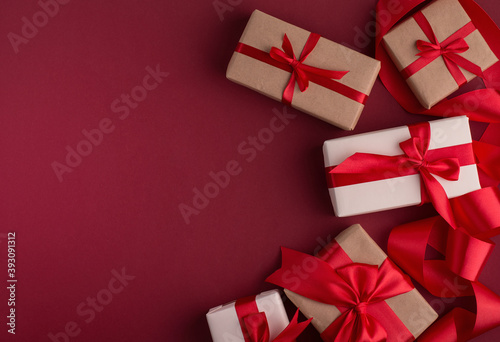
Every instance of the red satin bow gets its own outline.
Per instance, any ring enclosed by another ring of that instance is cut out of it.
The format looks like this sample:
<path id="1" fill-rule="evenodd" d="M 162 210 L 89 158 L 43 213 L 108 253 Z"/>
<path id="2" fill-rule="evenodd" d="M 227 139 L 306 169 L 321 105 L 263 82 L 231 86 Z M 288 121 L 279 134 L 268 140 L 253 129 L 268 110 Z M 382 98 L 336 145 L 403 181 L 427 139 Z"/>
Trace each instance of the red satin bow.
<path id="1" fill-rule="evenodd" d="M 381 266 L 354 263 L 335 269 L 326 262 L 315 257 L 282 247 L 282 267 L 267 278 L 268 282 L 288 289 L 298 294 L 319 302 L 337 306 L 342 313 L 321 335 L 324 341 L 346 342 L 355 341 L 385 341 L 387 337 L 386 330 L 379 320 L 367 312 L 373 309 L 381 315 L 387 316 L 391 309 L 386 307 L 385 300 L 394 296 L 411 291 L 413 287 L 410 280 L 387 258 Z M 290 275 L 294 273 L 300 265 L 314 265 L 314 271 L 307 273 L 301 282 L 294 283 L 289 281 Z"/>
<path id="2" fill-rule="evenodd" d="M 461 56 L 460 54 L 470 49 L 464 38 L 476 30 L 474 24 L 470 22 L 441 43 L 438 40 L 433 29 L 425 16 L 421 12 L 417 12 L 413 17 L 426 35 L 430 42 L 419 40 L 416 42 L 417 47 L 421 52 L 417 54 L 421 58 L 403 70 L 403 75 L 407 78 L 414 74 L 433 61 L 438 57 L 442 56 L 447 67 L 453 77 L 459 86 L 468 82 L 458 66 L 480 77 L 485 78 L 480 67 Z"/>
<path id="3" fill-rule="evenodd" d="M 346 283 L 349 296 L 345 298 L 344 308 L 348 309 L 328 327 L 322 334 L 323 340 L 331 340 L 336 342 L 347 341 L 386 341 L 387 337 L 387 333 L 385 329 L 374 316 L 367 313 L 367 307 L 399 294 L 410 291 L 413 287 L 408 283 L 401 283 L 390 277 L 392 272 L 394 272 L 394 268 L 385 266 L 388 262 L 382 265 L 380 270 L 377 265 L 358 264 L 354 264 L 335 270 L 340 277 Z"/>
<path id="4" fill-rule="evenodd" d="M 421 52 L 416 55 L 421 56 L 426 58 L 433 59 L 442 56 L 447 59 L 452 59 L 456 54 L 465 52 L 469 49 L 469 45 L 465 41 L 463 38 L 459 38 L 449 43 L 450 44 L 439 43 L 433 32 L 433 38 L 430 43 L 425 41 L 419 40 L 417 42 L 417 47 Z"/>
<path id="5" fill-rule="evenodd" d="M 297 337 L 304 331 L 312 319 L 299 323 L 298 322 L 298 314 L 299 310 L 297 310 L 293 318 L 288 326 L 274 339 L 270 341 L 270 332 L 266 314 L 263 312 L 259 312 L 255 300 L 255 296 L 240 299 L 235 302 L 235 307 L 238 317 L 245 342 L 294 342 Z"/>
<path id="6" fill-rule="evenodd" d="M 275 47 L 271 47 L 270 55 L 273 59 L 279 62 L 288 64 L 293 69 L 291 77 L 283 94 L 283 103 L 291 105 L 295 84 L 296 81 L 302 93 L 309 87 L 310 75 L 316 75 L 322 77 L 333 79 L 341 79 L 349 71 L 339 71 L 327 70 L 318 68 L 303 64 L 303 63 L 315 47 L 321 36 L 315 33 L 311 33 L 304 47 L 299 59 L 297 60 L 291 44 L 286 34 L 284 36 L 282 47 L 283 51 Z"/>
<path id="7" fill-rule="evenodd" d="M 459 179 L 460 165 L 458 158 L 453 157 L 434 160 L 430 160 L 427 156 L 429 150 L 430 140 L 430 127 L 428 123 L 418 124 L 409 127 L 412 138 L 400 143 L 401 148 L 405 154 L 398 156 L 388 156 L 364 153 L 356 153 L 334 168 L 330 172 L 333 176 L 344 174 L 348 176 L 355 175 L 362 179 L 365 174 L 370 178 L 373 174 L 390 175 L 404 175 L 411 174 L 413 170 L 417 172 L 421 175 L 422 183 L 422 203 L 428 195 L 439 214 L 444 218 L 455 228 L 457 228 L 446 193 L 441 185 L 435 177 L 438 176 L 450 181 L 455 181 Z"/>

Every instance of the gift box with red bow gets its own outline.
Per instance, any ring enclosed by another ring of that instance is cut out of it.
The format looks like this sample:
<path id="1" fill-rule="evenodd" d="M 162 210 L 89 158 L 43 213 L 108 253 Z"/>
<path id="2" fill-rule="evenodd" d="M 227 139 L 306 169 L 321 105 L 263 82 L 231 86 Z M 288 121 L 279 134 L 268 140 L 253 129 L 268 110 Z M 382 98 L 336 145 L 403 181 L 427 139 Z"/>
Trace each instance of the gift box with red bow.
<path id="1" fill-rule="evenodd" d="M 309 324 L 309 321 L 298 323 L 298 317 L 297 312 L 292 320 L 290 324 L 278 290 L 271 290 L 255 296 L 246 297 L 211 309 L 206 315 L 212 338 L 214 342 L 285 342 L 295 340 Z"/>
<path id="2" fill-rule="evenodd" d="M 455 91 L 461 86 L 478 76 L 484 78 L 483 72 L 499 60 L 495 55 L 458 0 L 437 0 L 398 25 L 385 35 L 383 39 L 386 49 L 396 66 L 419 101 L 425 108 L 429 109 Z"/>
<path id="3" fill-rule="evenodd" d="M 356 135 L 326 141 L 323 148 L 327 179 L 330 195 L 336 215 L 340 217 L 355 215 L 420 204 L 426 202 L 432 202 L 437 211 L 453 226 L 453 219 L 449 199 L 463 195 L 481 188 L 472 142 L 468 118 L 461 116 Z"/>
<path id="4" fill-rule="evenodd" d="M 374 59 L 336 43 L 259 11 L 255 10 L 251 16 L 228 66 L 226 77 L 231 80 L 332 124 L 346 130 L 354 129 L 380 69 L 380 62 Z"/>
<path id="5" fill-rule="evenodd" d="M 353 225 L 341 233 L 315 257 L 288 249 L 282 247 L 282 267 L 270 276 L 267 281 L 285 288 L 285 293 L 307 318 L 312 318 L 312 324 L 321 334 L 322 340 L 343 342 L 356 341 L 378 341 L 399 342 L 412 341 L 431 325 L 438 315 L 413 286 L 408 276 L 403 274 L 363 229 L 360 225 Z"/>

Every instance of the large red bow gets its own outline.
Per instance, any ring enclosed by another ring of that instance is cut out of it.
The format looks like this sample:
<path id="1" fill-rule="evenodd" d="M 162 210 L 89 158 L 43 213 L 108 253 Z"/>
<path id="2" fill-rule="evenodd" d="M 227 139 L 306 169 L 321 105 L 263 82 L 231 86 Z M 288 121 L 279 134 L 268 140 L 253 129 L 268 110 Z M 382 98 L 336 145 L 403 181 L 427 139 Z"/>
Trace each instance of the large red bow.
<path id="1" fill-rule="evenodd" d="M 356 341 L 385 341 L 387 337 L 386 329 L 378 319 L 390 316 L 391 309 L 383 302 L 389 298 L 411 291 L 413 287 L 410 280 L 387 258 L 381 266 L 354 263 L 335 269 L 326 262 L 315 257 L 288 249 L 282 247 L 282 267 L 265 280 L 288 289 L 298 294 L 319 302 L 337 306 L 342 313 L 322 334 L 323 340 L 339 342 Z M 295 283 L 290 283 L 289 278 L 301 265 L 315 265 L 314 270 L 305 274 L 301 272 L 303 281 Z M 377 317 L 369 313 L 377 312 Z"/>
<path id="2" fill-rule="evenodd" d="M 302 93 L 308 88 L 311 74 L 331 79 L 341 79 L 349 71 L 337 71 L 322 69 L 303 64 L 303 63 L 315 47 L 321 36 L 315 33 L 311 33 L 304 47 L 299 59 L 297 60 L 291 44 L 286 34 L 284 36 L 282 47 L 283 51 L 273 46 L 269 54 L 272 58 L 279 62 L 288 64 L 293 69 L 292 74 L 287 86 L 284 91 L 283 96 L 283 103 L 290 105 L 292 101 L 295 84 L 296 81 Z"/>
<path id="3" fill-rule="evenodd" d="M 343 174 L 351 177 L 355 177 L 361 181 L 369 181 L 373 175 L 399 175 L 403 176 L 417 172 L 421 175 L 422 183 L 422 202 L 428 196 L 438 212 L 444 218 L 456 229 L 456 225 L 447 196 L 442 186 L 434 176 L 438 176 L 450 181 L 455 181 L 459 179 L 460 165 L 458 158 L 452 157 L 436 159 L 432 159 L 428 158 L 428 154 L 430 142 L 430 127 L 428 123 L 410 126 L 411 138 L 399 144 L 405 155 L 393 156 L 388 156 L 364 153 L 356 153 L 334 168 L 329 172 L 334 176 Z"/>

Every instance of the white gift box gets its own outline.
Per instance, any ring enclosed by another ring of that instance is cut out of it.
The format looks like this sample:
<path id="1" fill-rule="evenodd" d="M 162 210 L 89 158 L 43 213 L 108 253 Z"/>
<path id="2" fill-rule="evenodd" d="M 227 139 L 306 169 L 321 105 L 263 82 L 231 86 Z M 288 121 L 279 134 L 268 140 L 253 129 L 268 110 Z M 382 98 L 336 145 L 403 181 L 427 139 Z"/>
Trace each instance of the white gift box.
<path id="1" fill-rule="evenodd" d="M 336 216 L 343 217 L 421 204 L 421 181 L 419 173 L 374 181 L 342 186 L 338 186 L 328 189 Z M 393 156 L 405 154 L 398 144 L 411 138 L 408 126 L 394 128 L 330 140 L 325 142 L 323 148 L 325 165 L 326 169 L 339 165 L 346 159 L 357 152 Z M 463 116 L 430 121 L 431 139 L 428 151 L 465 144 L 470 144 L 472 140 L 468 118 Z M 460 179 L 456 181 L 449 181 L 434 175 L 444 189 L 449 199 L 457 197 L 481 188 L 476 164 L 460 166 Z"/>
<path id="2" fill-rule="evenodd" d="M 242 331 L 236 311 L 235 306 L 236 300 L 227 304 L 218 306 L 210 309 L 206 316 L 211 333 L 213 342 L 245 342 Z M 288 317 L 284 308 L 283 303 L 278 290 L 271 290 L 260 294 L 256 296 L 256 304 L 259 312 L 264 312 L 267 318 L 270 336 L 270 341 L 275 338 L 288 326 L 289 322 Z"/>

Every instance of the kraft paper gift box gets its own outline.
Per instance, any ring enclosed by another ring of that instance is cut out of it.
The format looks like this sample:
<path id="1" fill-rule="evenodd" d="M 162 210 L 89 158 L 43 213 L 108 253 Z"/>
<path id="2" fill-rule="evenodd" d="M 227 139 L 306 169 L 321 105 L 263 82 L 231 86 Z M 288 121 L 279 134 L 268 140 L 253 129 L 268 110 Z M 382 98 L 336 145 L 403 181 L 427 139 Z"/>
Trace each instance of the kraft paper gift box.
<path id="1" fill-rule="evenodd" d="M 326 70 L 341 71 L 349 71 L 339 79 L 326 79 L 313 74 L 308 89 L 302 92 L 296 82 L 292 87 L 293 95 L 291 106 L 345 130 L 353 130 L 364 107 L 364 103 L 372 88 L 380 69 L 380 62 L 376 60 L 336 43 L 321 37 L 306 59 L 302 60 L 303 64 Z M 278 101 L 282 101 L 293 70 L 287 63 L 278 62 L 269 55 L 273 47 L 281 50 L 285 35 L 288 37 L 297 59 L 301 59 L 301 52 L 306 45 L 310 36 L 310 32 L 290 24 L 259 11 L 255 10 L 251 16 L 228 66 L 226 76 L 230 80 L 254 90 Z M 331 85 L 334 90 L 327 88 Z"/>
<path id="2" fill-rule="evenodd" d="M 335 172 L 335 167 L 356 153 L 367 153 L 388 156 L 396 156 L 404 154 L 399 144 L 411 137 L 409 125 L 395 128 L 334 139 L 325 142 L 323 148 L 324 158 L 331 200 L 336 216 L 343 217 L 421 204 L 422 200 L 421 189 L 423 185 L 419 174 L 406 174 L 399 169 L 379 175 L 372 175 L 374 180 L 351 184 L 349 175 L 339 182 L 331 176 L 330 170 Z M 463 116 L 432 121 L 428 123 L 430 131 L 429 153 L 444 154 L 440 157 L 456 157 L 455 153 L 460 153 L 465 161 L 461 161 L 459 178 L 455 181 L 446 180 L 438 176 L 434 176 L 443 188 L 448 198 L 457 197 L 481 188 L 477 169 L 472 148 L 472 141 L 468 118 Z"/>
<path id="3" fill-rule="evenodd" d="M 211 309 L 206 315 L 212 338 L 214 342 L 245 342 L 236 309 L 236 300 L 227 304 L 218 306 Z M 283 303 L 278 290 L 271 290 L 255 296 L 255 301 L 259 312 L 264 312 L 267 319 L 271 341 L 275 338 L 288 326 L 289 322 L 288 317 L 284 308 Z"/>
<path id="4" fill-rule="evenodd" d="M 422 57 L 416 55 L 422 51 L 417 48 L 417 40 L 429 42 L 429 39 L 418 22 L 426 19 L 434 32 L 438 42 L 445 45 L 453 41 L 460 36 L 465 36 L 464 40 L 468 46 L 468 50 L 456 54 L 477 65 L 483 72 L 498 61 L 498 60 L 479 31 L 473 25 L 470 18 L 458 0 L 436 0 L 426 7 L 415 16 L 410 17 L 396 26 L 384 36 L 383 40 L 387 51 L 398 69 L 406 79 L 407 83 L 421 104 L 428 109 L 444 99 L 458 89 L 459 85 L 448 69 L 442 56 L 423 66 L 420 70 L 406 73 L 405 69 Z M 459 68 L 464 77 L 463 82 L 468 82 L 475 78 L 475 74 L 460 67 Z"/>
<path id="5" fill-rule="evenodd" d="M 322 249 L 316 257 L 328 263 L 334 268 L 352 263 L 375 265 L 381 267 L 385 262 L 390 261 L 387 256 L 359 224 L 355 224 L 342 232 L 329 244 Z M 386 299 L 385 302 L 395 315 L 394 319 L 405 326 L 390 327 L 386 324 L 388 342 L 413 341 L 437 319 L 438 315 L 415 288 L 411 285 L 412 290 Z M 315 301 L 305 297 L 285 288 L 285 294 L 300 310 L 307 318 L 312 318 L 312 324 L 321 334 L 325 341 L 330 340 L 323 335 L 329 326 L 341 316 L 341 312 L 336 306 Z M 287 274 L 285 283 L 291 283 L 291 276 Z M 308 270 L 304 261 L 303 267 L 304 273 Z M 302 279 L 307 282 L 308 278 L 302 274 Z M 401 272 L 395 265 L 391 263 L 397 272 Z M 403 333 L 404 327 L 408 330 Z"/>

